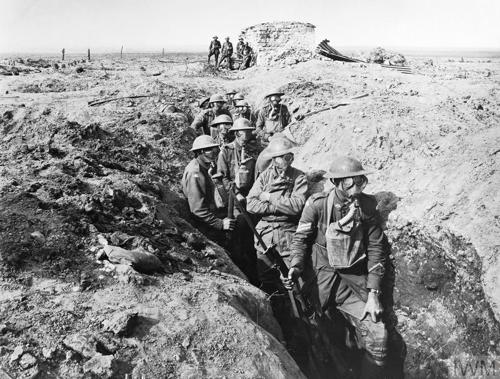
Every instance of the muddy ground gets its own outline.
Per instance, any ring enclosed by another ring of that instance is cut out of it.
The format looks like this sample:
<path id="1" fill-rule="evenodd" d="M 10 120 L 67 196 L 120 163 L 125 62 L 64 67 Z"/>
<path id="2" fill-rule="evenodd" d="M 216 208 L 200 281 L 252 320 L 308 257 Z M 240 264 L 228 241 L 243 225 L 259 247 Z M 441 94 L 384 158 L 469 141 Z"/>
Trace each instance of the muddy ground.
<path id="1" fill-rule="evenodd" d="M 498 243 L 499 127 L 499 60 L 484 59 L 408 58 L 415 74 L 407 75 L 374 65 L 346 64 L 315 60 L 291 66 L 269 68 L 257 67 L 241 72 L 216 72 L 199 63 L 188 64 L 178 55 L 166 64 L 151 56 L 124 59 L 101 57 L 91 62 L 47 68 L 0 79 L 0 336 L 0 375 L 23 378 L 84 377 L 197 377 L 293 378 L 304 376 L 284 347 L 282 334 L 264 294 L 250 285 L 221 248 L 202 237 L 186 221 L 188 213 L 180 189 L 180 176 L 190 157 L 188 151 L 194 136 L 187 127 L 197 111 L 197 101 L 209 94 L 234 89 L 243 93 L 254 107 L 258 107 L 265 92 L 276 89 L 286 92 L 285 101 L 296 117 L 341 102 L 349 104 L 308 116 L 291 126 L 290 131 L 302 147 L 295 164 L 306 171 L 326 169 L 330 156 L 351 153 L 375 170 L 366 191 L 377 195 L 392 245 L 396 273 L 395 306 L 401 332 L 409 348 L 405 368 L 408 378 L 448 377 L 455 358 L 494 357 L 500 352 L 499 316 L 500 310 Z M 152 254 L 161 261 L 161 270 L 142 275 L 124 262 L 110 263 L 103 255 L 106 244 Z M 89 101 L 142 95 L 90 106 Z M 345 99 L 362 94 L 369 96 L 349 102 Z"/>

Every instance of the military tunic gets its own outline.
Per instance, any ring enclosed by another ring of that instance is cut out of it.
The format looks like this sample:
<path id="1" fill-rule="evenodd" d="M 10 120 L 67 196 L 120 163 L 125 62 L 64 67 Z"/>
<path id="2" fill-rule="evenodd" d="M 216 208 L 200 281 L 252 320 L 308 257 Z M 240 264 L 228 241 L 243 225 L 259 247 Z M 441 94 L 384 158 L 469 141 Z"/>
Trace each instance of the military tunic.
<path id="1" fill-rule="evenodd" d="M 333 207 L 331 214 L 331 220 L 327 220 L 328 208 L 328 194 L 324 193 L 316 194 L 310 197 L 305 206 L 290 248 L 291 256 L 291 266 L 303 271 L 303 276 L 307 282 L 305 290 L 316 307 L 318 313 L 323 314 L 331 306 L 338 308 L 349 322 L 353 324 L 363 341 L 367 351 L 375 360 L 380 362 L 385 360 L 387 351 L 387 329 L 382 321 L 374 323 L 369 316 L 361 320 L 368 295 L 368 289 L 380 290 L 386 266 L 386 254 L 384 250 L 384 235 L 378 220 L 375 197 L 364 194 L 360 195 L 361 223 L 363 234 L 363 242 L 366 255 L 365 259 L 348 268 L 334 269 L 329 263 L 325 233 L 330 223 L 335 223 L 347 214 L 349 209 L 348 203 L 342 199 L 335 188 Z"/>
<path id="2" fill-rule="evenodd" d="M 256 180 L 247 197 L 247 211 L 261 217 L 256 228 L 268 248 L 274 244 L 286 263 L 289 255 L 288 250 L 307 196 L 307 179 L 303 172 L 293 167 L 290 167 L 281 175 L 272 163 Z M 256 239 L 257 259 L 259 278 L 265 291 L 272 292 L 282 289 L 278 272 L 270 267 L 268 259 L 264 255 L 264 251 Z M 259 200 L 259 195 L 263 192 L 270 192 L 270 201 Z"/>
<path id="3" fill-rule="evenodd" d="M 291 116 L 287 107 L 283 104 L 279 104 L 278 112 L 274 112 L 271 104 L 268 104 L 261 109 L 258 114 L 256 124 L 256 129 L 258 134 L 262 140 L 267 142 L 271 136 L 277 133 L 282 132 L 285 128 L 291 121 Z"/>
<path id="4" fill-rule="evenodd" d="M 209 108 L 201 111 L 195 118 L 190 126 L 197 131 L 201 129 L 204 134 L 212 136 L 212 138 L 217 139 L 218 137 L 218 128 L 210 126 L 211 122 L 218 116 L 225 114 L 231 117 L 230 111 L 225 108 L 221 108 L 217 113 L 213 108 Z"/>

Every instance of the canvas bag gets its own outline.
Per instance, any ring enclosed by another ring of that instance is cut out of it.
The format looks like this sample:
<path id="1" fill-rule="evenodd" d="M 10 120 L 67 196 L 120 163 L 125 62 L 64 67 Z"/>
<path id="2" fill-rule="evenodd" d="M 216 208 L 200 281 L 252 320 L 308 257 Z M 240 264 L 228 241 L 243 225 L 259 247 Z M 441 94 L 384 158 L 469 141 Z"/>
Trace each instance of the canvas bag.
<path id="1" fill-rule="evenodd" d="M 335 228 L 335 223 L 330 223 L 332 209 L 333 211 L 335 192 L 333 189 L 329 195 L 327 201 L 327 220 L 328 226 L 325 234 L 328 259 L 330 266 L 337 269 L 343 269 L 351 267 L 355 265 L 366 258 L 366 249 L 363 242 L 363 229 L 361 221 L 357 222 L 352 222 L 352 228 L 348 231 L 340 231 Z"/>
<path id="2" fill-rule="evenodd" d="M 244 158 L 244 149 L 242 148 L 241 160 L 239 162 L 237 154 L 235 148 L 234 154 L 234 158 L 235 184 L 238 189 L 245 189 L 243 190 L 249 189 L 253 184 L 253 179 L 254 175 L 248 168 L 246 163 L 253 159 L 252 157 Z"/>

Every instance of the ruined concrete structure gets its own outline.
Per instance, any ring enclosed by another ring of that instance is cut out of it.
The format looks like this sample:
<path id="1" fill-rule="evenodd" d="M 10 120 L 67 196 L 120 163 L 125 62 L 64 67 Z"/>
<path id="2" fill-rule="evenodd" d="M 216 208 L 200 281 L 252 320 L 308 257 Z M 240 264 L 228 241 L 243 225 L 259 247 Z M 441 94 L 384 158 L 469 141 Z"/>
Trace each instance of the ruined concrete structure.
<path id="1" fill-rule="evenodd" d="M 272 23 L 264 23 L 252 26 L 245 29 L 241 32 L 241 36 L 248 42 L 257 55 L 257 65 L 293 64 L 299 62 L 308 60 L 312 58 L 315 47 L 315 26 L 309 23 L 295 22 L 274 22 Z"/>

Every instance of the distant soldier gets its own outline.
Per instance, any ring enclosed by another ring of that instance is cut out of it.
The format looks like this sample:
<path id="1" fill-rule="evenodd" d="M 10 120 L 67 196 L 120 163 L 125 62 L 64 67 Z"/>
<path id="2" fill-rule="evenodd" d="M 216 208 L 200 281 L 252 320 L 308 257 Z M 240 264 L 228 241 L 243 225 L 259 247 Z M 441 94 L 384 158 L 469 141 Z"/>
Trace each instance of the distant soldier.
<path id="1" fill-rule="evenodd" d="M 220 41 L 219 41 L 217 36 L 214 36 L 213 39 L 210 44 L 209 49 L 208 60 L 208 64 L 210 64 L 210 59 L 213 54 L 215 57 L 215 67 L 218 67 L 218 62 L 221 45 Z"/>
<path id="2" fill-rule="evenodd" d="M 234 97 L 237 92 L 233 90 L 231 90 L 225 94 L 226 98 L 226 102 L 228 107 L 234 106 L 235 104 Z"/>
<path id="3" fill-rule="evenodd" d="M 251 47 L 249 45 L 247 41 L 244 45 L 242 52 L 242 61 L 240 66 L 240 70 L 243 70 L 249 67 L 250 67 L 253 57 L 253 51 Z"/>
<path id="4" fill-rule="evenodd" d="M 274 91 L 265 96 L 268 101 L 268 103 L 259 111 L 256 123 L 257 132 L 264 144 L 269 141 L 269 140 L 274 134 L 282 132 L 287 125 L 291 122 L 291 115 L 286 105 L 282 104 L 281 101 L 282 92 Z"/>
<path id="5" fill-rule="evenodd" d="M 240 92 L 236 93 L 233 97 L 233 100 L 235 106 L 238 101 L 244 100 L 244 95 Z"/>
<path id="6" fill-rule="evenodd" d="M 212 121 L 210 125 L 210 134 L 212 138 L 222 146 L 226 144 L 231 143 L 234 139 L 234 134 L 230 130 L 233 125 L 233 121 L 231 117 L 226 114 L 221 114 Z"/>
<path id="7" fill-rule="evenodd" d="M 210 97 L 209 102 L 209 108 L 203 110 L 196 116 L 191 125 L 191 128 L 195 129 L 199 134 L 204 134 L 211 135 L 210 125 L 215 118 L 220 115 L 224 114 L 231 117 L 231 113 L 225 107 L 224 109 L 225 100 L 221 94 L 215 94 Z"/>
<path id="8" fill-rule="evenodd" d="M 236 47 L 236 50 L 237 58 L 240 59 L 243 57 L 243 53 L 244 47 L 245 46 L 244 39 L 241 37 L 240 37 Z"/>
<path id="9" fill-rule="evenodd" d="M 215 174 L 216 161 L 219 151 L 219 144 L 209 136 L 203 135 L 197 137 L 194 141 L 191 151 L 195 153 L 195 158 L 191 160 L 185 169 L 182 180 L 182 189 L 185 196 L 187 198 L 190 210 L 193 217 L 193 223 L 197 228 L 223 247 L 227 236 L 222 232 L 233 230 L 235 226 L 235 220 L 225 217 L 226 212 L 222 204 L 217 205 L 215 195 L 216 187 L 211 176 Z"/>
<path id="10" fill-rule="evenodd" d="M 231 71 L 232 69 L 232 62 L 233 46 L 231 42 L 230 41 L 229 37 L 226 37 L 225 41 L 222 47 L 222 57 L 220 61 L 218 66 L 221 66 L 227 59 L 227 66 Z"/>
<path id="11" fill-rule="evenodd" d="M 224 145 L 221 149 L 218 160 L 218 171 L 223 174 L 223 181 L 226 188 L 228 188 L 231 182 L 235 183 L 235 190 L 237 195 L 239 195 L 239 200 L 244 200 L 254 182 L 255 161 L 260 151 L 259 146 L 253 135 L 254 128 L 248 119 L 240 118 L 234 122 L 230 132 L 235 133 L 235 138 L 231 143 Z"/>
<path id="12" fill-rule="evenodd" d="M 246 100 L 240 100 L 236 102 L 235 112 L 233 114 L 233 119 L 236 120 L 240 118 L 244 118 L 249 120 L 253 125 L 254 123 L 252 119 L 252 115 L 251 110 L 249 104 Z"/>

